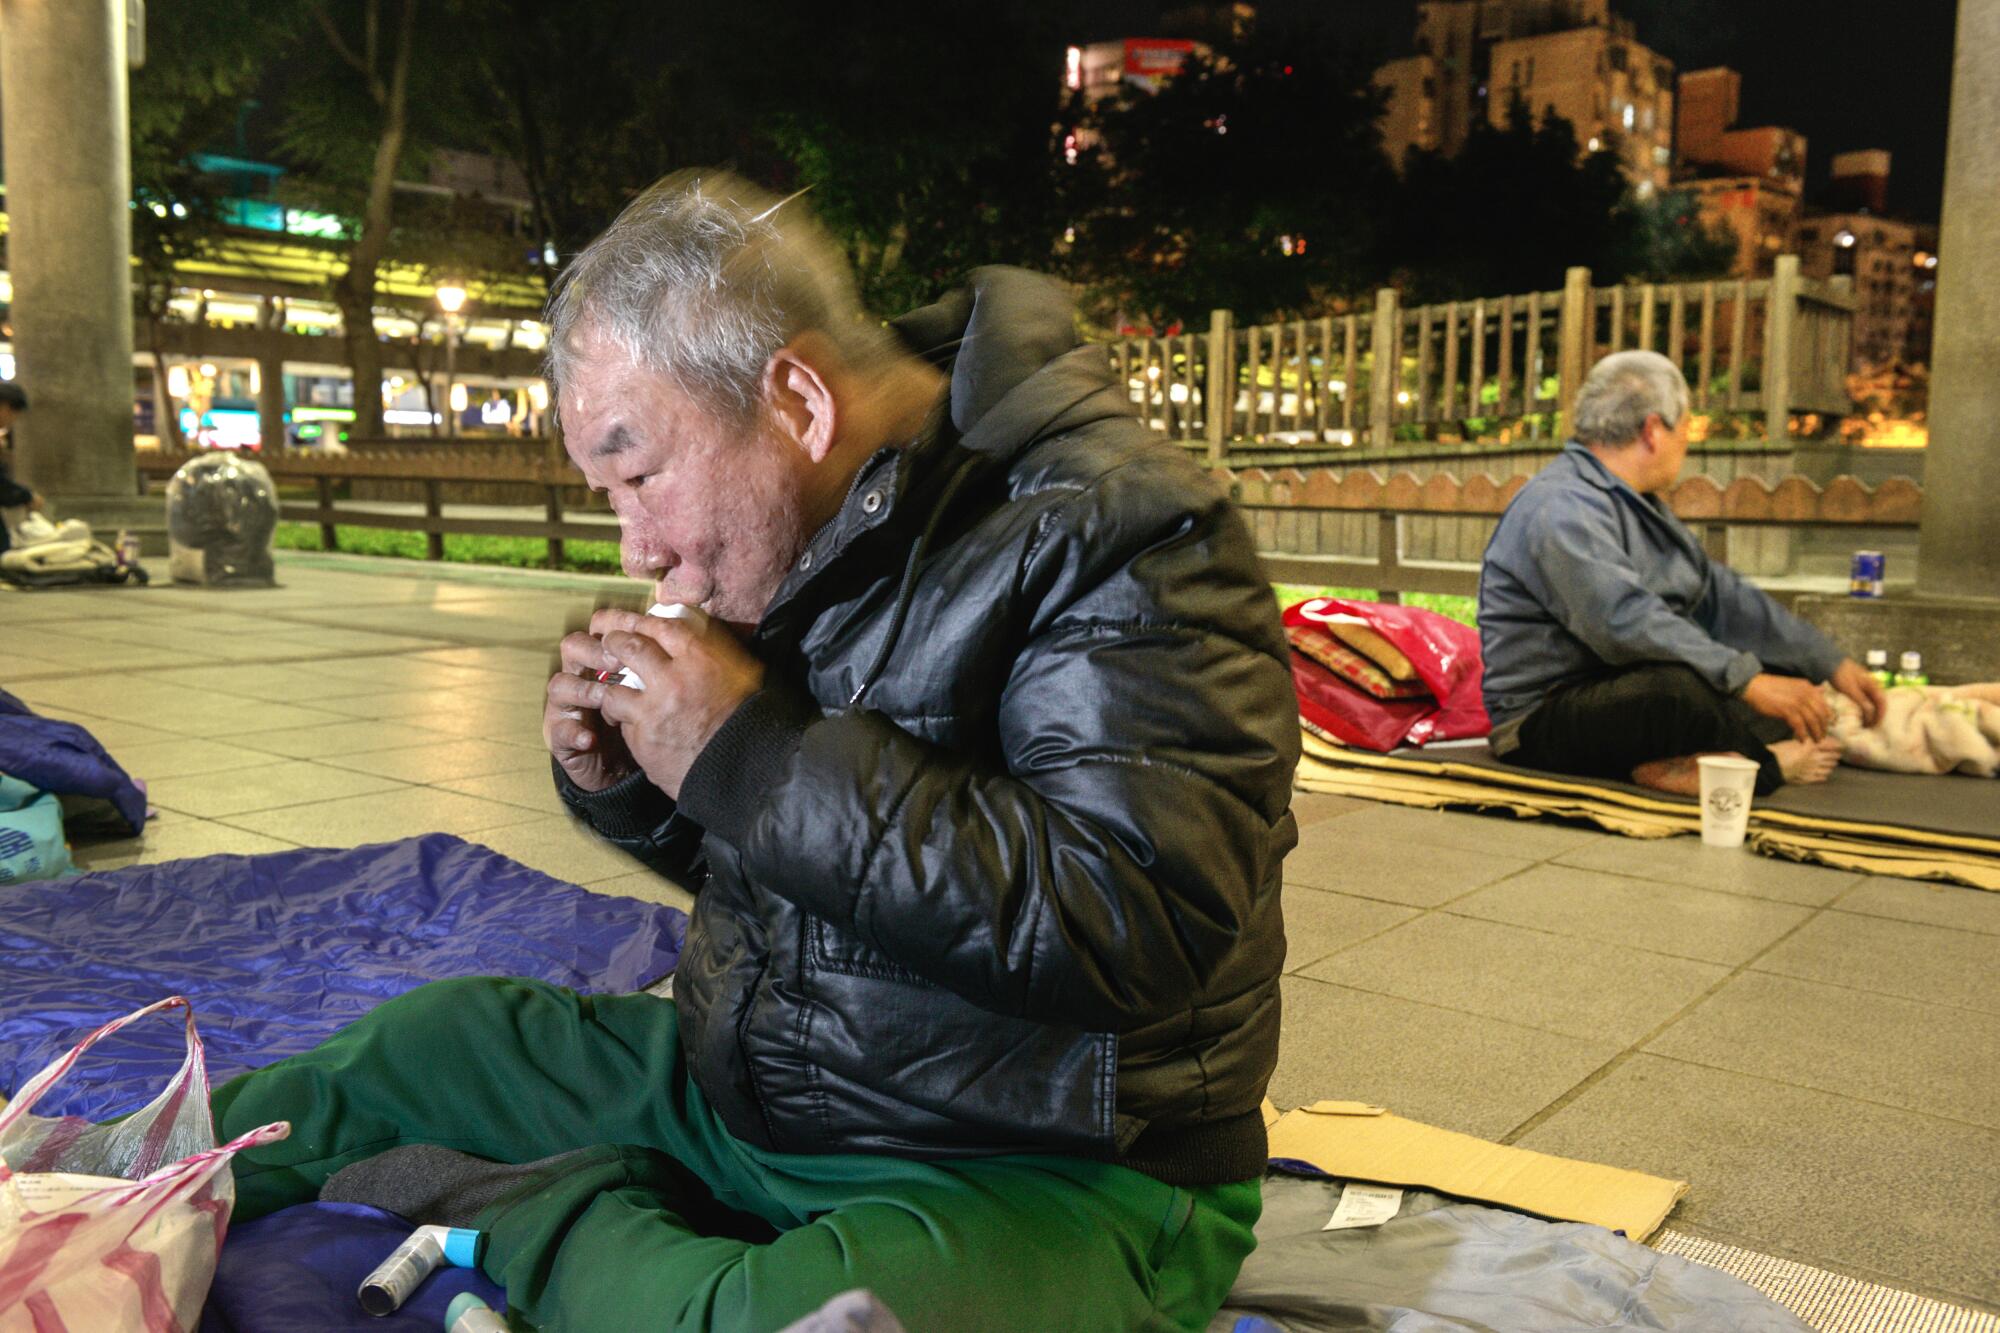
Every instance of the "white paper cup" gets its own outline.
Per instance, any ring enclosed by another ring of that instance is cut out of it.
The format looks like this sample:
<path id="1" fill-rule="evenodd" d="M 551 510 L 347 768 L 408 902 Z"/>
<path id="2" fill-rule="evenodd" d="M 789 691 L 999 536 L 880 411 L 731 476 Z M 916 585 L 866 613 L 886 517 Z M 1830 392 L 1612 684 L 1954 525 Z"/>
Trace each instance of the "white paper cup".
<path id="1" fill-rule="evenodd" d="M 1754 761 L 1733 755 L 1708 755 L 1699 757 L 1702 840 L 1706 845 L 1736 849 L 1744 843 L 1755 784 L 1759 769 Z"/>

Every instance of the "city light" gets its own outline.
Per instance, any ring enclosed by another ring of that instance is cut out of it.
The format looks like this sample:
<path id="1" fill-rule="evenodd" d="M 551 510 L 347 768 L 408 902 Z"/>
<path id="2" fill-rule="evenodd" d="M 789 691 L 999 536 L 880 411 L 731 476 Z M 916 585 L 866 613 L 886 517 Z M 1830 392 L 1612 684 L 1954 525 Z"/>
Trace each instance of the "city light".
<path id="1" fill-rule="evenodd" d="M 467 294 L 464 288 L 455 284 L 440 285 L 435 292 L 435 298 L 440 308 L 447 314 L 456 314 L 463 307 Z"/>
<path id="2" fill-rule="evenodd" d="M 1851 248 L 1855 246 L 1858 240 L 1852 230 L 1842 229 L 1833 238 L 1836 245 L 1842 248 Z"/>
<path id="3" fill-rule="evenodd" d="M 1082 50 L 1076 46 L 1069 46 L 1066 52 L 1066 86 L 1072 90 L 1078 90 L 1082 87 L 1081 72 Z"/>

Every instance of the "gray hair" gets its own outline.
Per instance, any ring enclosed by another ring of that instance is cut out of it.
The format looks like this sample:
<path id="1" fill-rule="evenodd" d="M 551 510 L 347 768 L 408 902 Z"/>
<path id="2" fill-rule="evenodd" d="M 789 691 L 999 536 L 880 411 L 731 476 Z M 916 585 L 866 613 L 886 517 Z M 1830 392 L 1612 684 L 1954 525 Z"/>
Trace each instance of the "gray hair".
<path id="1" fill-rule="evenodd" d="M 1616 352 L 1599 361 L 1590 371 L 1575 401 L 1572 437 L 1587 445 L 1621 446 L 1636 441 L 1649 415 L 1658 415 L 1664 425 L 1672 429 L 1691 408 L 1690 392 L 1681 372 L 1671 359 L 1650 350 Z"/>
<path id="2" fill-rule="evenodd" d="M 579 355 L 575 337 L 586 329 L 606 338 L 635 363 L 668 377 L 718 415 L 739 421 L 752 415 L 761 397 L 761 378 L 771 356 L 802 332 L 818 331 L 854 366 L 867 366 L 887 359 L 896 348 L 893 335 L 861 307 L 849 262 L 805 210 L 725 171 L 687 171 L 667 176 L 638 195 L 609 227 L 574 258 L 555 284 L 549 307 L 548 377 L 559 386 L 572 371 Z"/>

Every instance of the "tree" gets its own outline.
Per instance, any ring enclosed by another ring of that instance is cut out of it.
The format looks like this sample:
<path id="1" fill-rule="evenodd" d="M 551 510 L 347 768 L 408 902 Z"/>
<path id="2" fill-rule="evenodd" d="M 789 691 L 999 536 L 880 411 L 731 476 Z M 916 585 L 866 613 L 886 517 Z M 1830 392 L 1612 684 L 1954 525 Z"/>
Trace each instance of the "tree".
<path id="1" fill-rule="evenodd" d="M 228 232 L 224 212 L 227 183 L 198 165 L 197 154 L 226 135 L 260 76 L 259 48 L 283 36 L 283 19 L 263 0 L 202 0 L 199 5 L 156 6 L 148 20 L 148 63 L 129 79 L 129 115 L 133 198 L 132 231 L 141 337 L 152 358 L 159 432 L 170 448 L 181 447 L 180 429 L 167 394 L 164 336 L 179 265 L 209 256 Z"/>
<path id="2" fill-rule="evenodd" d="M 1669 190 L 1644 199 L 1634 194 L 1620 206 L 1618 219 L 1622 232 L 1622 247 L 1618 257 L 1619 275 L 1656 282 L 1724 277 L 1730 273 L 1738 255 L 1738 239 L 1724 226 L 1703 221 L 1697 198 L 1689 191 Z"/>
<path id="3" fill-rule="evenodd" d="M 1587 266 L 1609 281 L 1621 276 L 1633 250 L 1626 236 L 1631 216 L 1621 209 L 1628 188 L 1615 154 L 1608 149 L 1581 156 L 1572 126 L 1557 116 L 1536 119 L 1517 98 L 1504 128 L 1477 123 L 1462 150 L 1452 158 L 1433 152 L 1410 153 L 1395 209 L 1392 252 L 1394 266 L 1412 304 L 1559 288 L 1568 266 Z"/>
<path id="4" fill-rule="evenodd" d="M 312 36 L 292 45 L 286 62 L 295 79 L 280 131 L 283 147 L 308 176 L 292 186 L 353 220 L 347 231 L 345 270 L 332 281 L 332 296 L 341 312 L 344 341 L 354 386 L 355 434 L 362 438 L 382 435 L 381 351 L 373 320 L 379 269 L 389 250 L 394 222 L 394 185 L 409 148 L 412 76 L 419 70 L 435 72 L 444 41 L 427 41 L 419 59 L 417 41 L 420 0 L 303 0 Z"/>
<path id="5" fill-rule="evenodd" d="M 1124 306 L 1139 322 L 1202 321 L 1210 308 L 1229 308 L 1245 319 L 1268 319 L 1309 310 L 1317 312 L 1370 286 L 1380 274 L 1381 203 L 1395 185 L 1379 142 L 1380 97 L 1334 42 L 1309 29 L 1261 26 L 1225 40 L 1212 58 L 1191 57 L 1181 73 L 1154 93 L 1132 88 L 1100 103 L 1083 125 L 1092 146 L 1079 157 L 1074 268 L 1106 304 Z"/>

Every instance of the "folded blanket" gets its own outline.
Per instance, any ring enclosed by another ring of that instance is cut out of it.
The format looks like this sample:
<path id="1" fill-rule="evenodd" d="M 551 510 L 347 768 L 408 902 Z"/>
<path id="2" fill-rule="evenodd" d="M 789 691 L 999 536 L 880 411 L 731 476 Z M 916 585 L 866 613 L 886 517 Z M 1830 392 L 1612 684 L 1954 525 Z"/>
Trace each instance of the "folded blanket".
<path id="1" fill-rule="evenodd" d="M 1863 724 L 1856 703 L 1828 687 L 1826 693 L 1835 713 L 1831 734 L 1844 745 L 1843 762 L 1859 767 L 1918 774 L 1960 773 L 1991 778 L 2000 773 L 2000 684 L 1949 687 L 1898 686 L 1887 691 L 1887 707 L 1872 727 Z"/>

